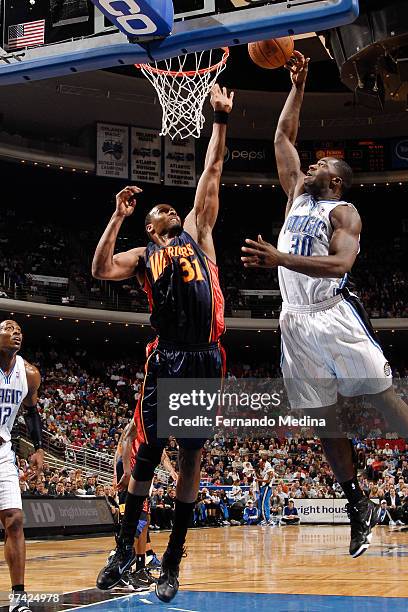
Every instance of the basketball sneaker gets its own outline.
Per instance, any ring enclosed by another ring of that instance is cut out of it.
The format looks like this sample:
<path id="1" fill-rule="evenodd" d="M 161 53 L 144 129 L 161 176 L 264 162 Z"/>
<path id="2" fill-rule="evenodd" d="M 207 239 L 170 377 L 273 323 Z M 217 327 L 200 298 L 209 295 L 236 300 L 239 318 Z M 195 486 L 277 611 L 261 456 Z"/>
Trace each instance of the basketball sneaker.
<path id="1" fill-rule="evenodd" d="M 174 598 L 178 591 L 179 587 L 179 568 L 182 556 L 186 556 L 185 547 L 181 549 L 167 549 L 163 555 L 161 565 L 161 571 L 155 589 L 157 597 L 164 602 L 169 602 Z"/>
<path id="2" fill-rule="evenodd" d="M 13 592 L 10 596 L 9 612 L 32 612 L 28 606 L 27 597 L 26 592 Z"/>
<path id="3" fill-rule="evenodd" d="M 10 596 L 9 612 L 33 612 L 28 606 L 26 594 L 25 592 L 19 592 L 15 594 Z"/>
<path id="4" fill-rule="evenodd" d="M 135 592 L 149 592 L 152 585 L 156 584 L 156 580 L 151 576 L 149 572 L 145 567 L 136 572 L 132 572 L 128 571 L 123 575 L 121 580 L 119 584 L 120 587 L 123 587 L 130 591 Z"/>
<path id="5" fill-rule="evenodd" d="M 161 561 L 158 558 L 156 554 L 153 554 L 151 558 L 147 564 L 146 565 L 147 568 L 150 569 L 160 569 L 161 565 Z"/>
<path id="6" fill-rule="evenodd" d="M 351 538 L 349 551 L 351 556 L 356 559 L 367 550 L 371 542 L 373 528 L 378 522 L 380 507 L 364 496 L 363 498 L 353 505 L 349 503 L 345 506 L 350 520 L 351 530 Z"/>
<path id="7" fill-rule="evenodd" d="M 96 584 L 100 590 L 108 590 L 119 584 L 125 571 L 129 569 L 136 559 L 135 551 L 132 545 L 118 545 L 113 555 L 109 557 L 107 564 L 105 566 L 99 573 Z"/>

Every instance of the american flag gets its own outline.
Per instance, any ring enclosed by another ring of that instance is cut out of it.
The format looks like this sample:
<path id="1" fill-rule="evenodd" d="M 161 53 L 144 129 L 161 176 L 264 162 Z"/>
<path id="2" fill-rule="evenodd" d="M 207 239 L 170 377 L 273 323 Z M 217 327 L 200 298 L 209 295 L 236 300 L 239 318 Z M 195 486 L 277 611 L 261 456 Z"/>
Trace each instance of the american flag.
<path id="1" fill-rule="evenodd" d="M 44 44 L 45 20 L 36 20 L 38 21 L 29 22 L 22 24 L 11 25 L 8 29 L 8 49 L 34 46 L 40 44 Z"/>

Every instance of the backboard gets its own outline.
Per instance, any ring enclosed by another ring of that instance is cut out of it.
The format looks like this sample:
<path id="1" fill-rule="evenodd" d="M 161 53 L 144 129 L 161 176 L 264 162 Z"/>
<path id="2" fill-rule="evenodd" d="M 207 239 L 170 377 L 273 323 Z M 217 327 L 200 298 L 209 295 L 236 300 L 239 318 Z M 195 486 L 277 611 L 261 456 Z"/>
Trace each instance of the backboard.
<path id="1" fill-rule="evenodd" d="M 171 34 L 161 40 L 138 39 L 137 43 L 129 41 L 127 37 L 116 29 L 100 11 L 88 0 L 3 0 L 1 20 L 0 85 L 25 82 L 83 71 L 158 60 L 196 51 L 241 44 L 263 39 L 328 29 L 354 21 L 358 14 L 358 0 L 174 0 L 174 24 Z M 126 5 L 131 0 L 108 0 L 108 4 Z"/>

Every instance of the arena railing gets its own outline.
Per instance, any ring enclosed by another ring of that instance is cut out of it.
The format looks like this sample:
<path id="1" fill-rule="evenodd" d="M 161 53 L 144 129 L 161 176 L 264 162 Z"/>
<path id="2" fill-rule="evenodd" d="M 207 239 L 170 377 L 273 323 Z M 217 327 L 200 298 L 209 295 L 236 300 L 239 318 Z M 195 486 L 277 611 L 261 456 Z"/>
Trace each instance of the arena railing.
<path id="1" fill-rule="evenodd" d="M 144 304 L 133 305 L 129 302 L 125 303 L 115 297 L 114 302 L 110 304 L 101 300 L 97 301 L 93 298 L 76 297 L 69 302 L 69 297 L 62 302 L 61 294 L 57 294 L 55 289 L 48 288 L 41 288 L 41 295 L 14 291 L 14 287 L 3 289 L 0 285 L 0 310 L 4 312 L 28 314 L 34 316 L 64 317 L 66 319 L 77 319 L 85 321 L 97 321 L 143 325 L 149 324 L 148 308 Z M 266 311 L 259 311 L 239 310 L 233 311 L 233 317 L 226 309 L 226 325 L 229 330 L 237 329 L 242 330 L 270 330 L 277 331 L 279 314 L 276 310 Z M 372 323 L 375 330 L 408 330 L 408 317 L 389 317 L 387 318 L 373 318 Z"/>
<path id="2" fill-rule="evenodd" d="M 82 469 L 87 475 L 98 475 L 99 482 L 108 484 L 112 482 L 113 472 L 113 456 L 103 451 L 99 451 L 83 447 L 79 447 L 72 444 L 58 443 L 55 435 L 43 429 L 43 446 L 46 456 L 46 460 L 49 465 L 53 467 L 64 468 L 69 470 L 74 469 Z M 27 430 L 23 418 L 19 416 L 17 432 L 17 437 L 24 440 L 25 444 L 32 445 L 27 438 Z"/>
<path id="3" fill-rule="evenodd" d="M 134 298 L 121 297 L 106 281 L 93 280 L 93 285 L 90 289 L 80 286 L 70 279 L 65 283 L 52 282 L 47 284 L 47 276 L 43 277 L 44 281 L 40 282 L 26 275 L 24 282 L 14 280 L 12 276 L 3 270 L 0 275 L 1 281 L 0 297 L 42 304 L 51 304 L 65 307 L 70 306 L 111 310 L 134 310 Z M 147 312 L 147 305 L 141 304 L 136 308 L 141 312 Z M 49 276 L 50 280 L 59 278 Z"/>

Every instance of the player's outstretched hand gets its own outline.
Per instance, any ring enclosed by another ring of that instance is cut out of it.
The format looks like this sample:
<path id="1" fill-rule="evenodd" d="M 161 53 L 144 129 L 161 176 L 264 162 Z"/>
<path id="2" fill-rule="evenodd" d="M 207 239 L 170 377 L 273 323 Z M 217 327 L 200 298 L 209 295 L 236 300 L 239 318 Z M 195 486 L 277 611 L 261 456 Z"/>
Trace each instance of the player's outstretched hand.
<path id="1" fill-rule="evenodd" d="M 234 93 L 232 90 L 229 95 L 225 87 L 221 88 L 218 84 L 214 84 L 211 90 L 210 102 L 215 112 L 216 111 L 221 111 L 229 113 L 231 112 L 233 105 Z"/>
<path id="2" fill-rule="evenodd" d="M 130 216 L 133 212 L 136 205 L 136 198 L 137 194 L 141 193 L 142 189 L 138 187 L 134 186 L 127 186 L 119 192 L 116 196 L 116 213 L 120 216 L 125 217 Z"/>
<path id="3" fill-rule="evenodd" d="M 254 241 L 249 239 L 245 239 L 246 246 L 242 246 L 242 251 L 247 255 L 240 258 L 246 268 L 276 268 L 279 264 L 279 251 L 271 244 L 263 240 L 261 235 L 258 235 L 258 240 Z"/>
<path id="4" fill-rule="evenodd" d="M 291 79 L 293 84 L 297 87 L 299 87 L 304 84 L 308 73 L 308 67 L 310 58 L 305 58 L 301 52 L 294 50 L 291 59 L 287 62 L 286 66 L 291 74 Z"/>

